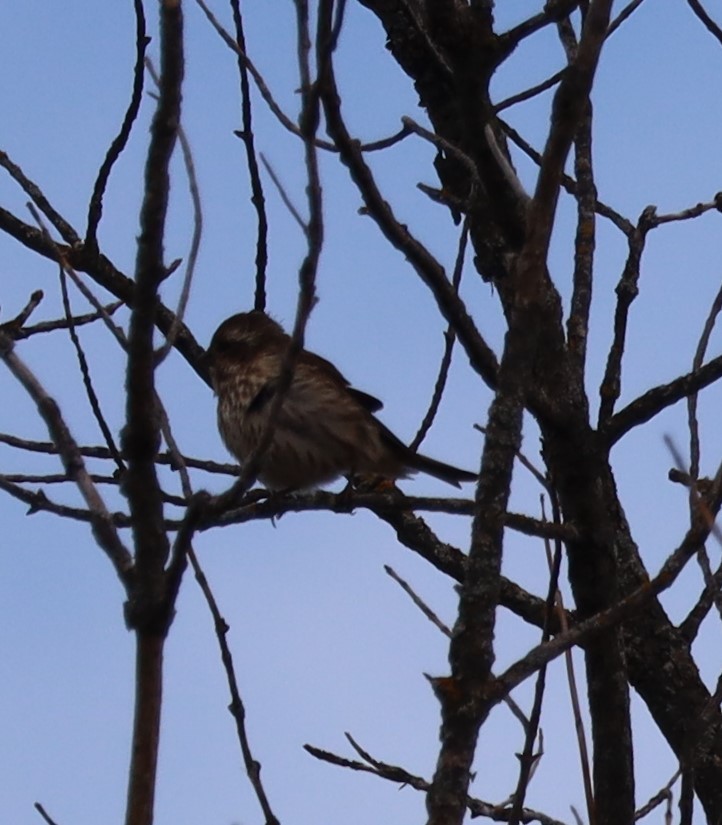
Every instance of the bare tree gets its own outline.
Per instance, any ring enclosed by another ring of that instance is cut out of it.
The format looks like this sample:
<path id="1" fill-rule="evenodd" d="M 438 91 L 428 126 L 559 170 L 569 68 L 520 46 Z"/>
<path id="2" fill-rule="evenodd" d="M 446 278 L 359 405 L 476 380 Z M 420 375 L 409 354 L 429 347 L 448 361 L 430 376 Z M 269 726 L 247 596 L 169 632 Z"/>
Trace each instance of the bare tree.
<path id="1" fill-rule="evenodd" d="M 401 72 L 412 83 L 425 117 L 423 124 L 406 115 L 391 137 L 362 143 L 348 124 L 349 98 L 338 88 L 337 61 L 345 37 L 353 37 L 344 0 L 295 1 L 300 113 L 287 114 L 256 63 L 238 0 L 228 10 L 170 0 L 151 5 L 158 18 L 158 70 L 148 58 L 147 5 L 135 0 L 136 54 L 132 96 L 89 198 L 85 230 L 77 230 L 22 168 L 22 159 L 0 154 L 0 163 L 31 203 L 28 216 L 0 206 L 0 228 L 10 242 L 57 265 L 63 318 L 33 325 L 29 321 L 44 296 L 34 291 L 24 308 L 0 326 L 0 357 L 35 405 L 51 439 L 47 443 L 23 437 L 22 421 L 0 439 L 15 450 L 61 457 L 63 472 L 0 474 L 1 490 L 31 509 L 86 522 L 125 591 L 125 620 L 136 644 L 135 717 L 131 741 L 126 824 L 153 822 L 163 690 L 163 654 L 189 561 L 206 598 L 219 641 L 243 763 L 267 824 L 280 821 L 250 743 L 225 620 L 193 548 L 198 533 L 302 511 L 369 512 L 394 530 L 399 543 L 458 585 L 458 612 L 450 629 L 391 567 L 387 571 L 449 638 L 449 673 L 429 677 L 440 711 L 438 759 L 432 776 L 423 777 L 374 756 L 349 736 L 354 759 L 308 744 L 307 751 L 318 759 L 424 792 L 429 825 L 461 823 L 467 813 L 507 822 L 558 821 L 526 804 L 527 789 L 543 752 L 541 732 L 547 665 L 566 654 L 578 730 L 589 717 L 591 745 L 578 733 L 587 811 L 576 817 L 597 825 L 630 823 L 678 793 L 681 823 L 692 822 L 696 797 L 709 822 L 722 822 L 722 676 L 712 690 L 704 682 L 692 647 L 708 614 L 722 611 L 719 593 L 722 568 L 709 558 L 722 496 L 722 463 L 704 477 L 697 396 L 722 376 L 722 356 L 706 356 L 722 301 L 722 290 L 712 299 L 686 373 L 669 376 L 620 406 L 634 300 L 639 292 L 647 241 L 653 234 L 722 209 L 721 196 L 707 191 L 691 206 L 667 215 L 648 205 L 636 221 L 622 214 L 597 191 L 591 139 L 595 122 L 591 97 L 610 37 L 633 22 L 641 0 L 612 11 L 612 0 L 551 0 L 507 30 L 495 24 L 493 1 L 361 0 Z M 194 24 L 214 33 L 238 76 L 242 141 L 256 225 L 254 307 L 266 310 L 273 236 L 266 209 L 268 184 L 275 188 L 297 223 L 306 247 L 298 268 L 297 311 L 284 371 L 288 383 L 318 296 L 316 271 L 328 236 L 321 165 L 343 168 L 362 203 L 362 211 L 432 297 L 447 332 L 435 388 L 412 448 L 419 449 L 442 405 L 454 356 L 469 363 L 474 381 L 490 395 L 474 499 L 412 496 L 372 479 L 357 479 L 340 493 L 313 491 L 263 495 L 253 488 L 274 424 L 243 468 L 188 456 L 175 440 L 157 375 L 169 352 L 185 360 L 200 383 L 210 381 L 203 349 L 185 323 L 202 224 L 192 151 L 181 124 L 189 11 Z M 682 400 L 687 403 L 689 452 L 669 440 L 670 478 L 689 499 L 688 523 L 669 528 L 662 553 L 643 553 L 630 527 L 611 452 L 633 433 Z M 147 147 L 134 271 L 127 275 L 101 246 L 104 197 L 145 106 L 154 109 Z M 373 163 L 377 152 L 401 151 L 413 141 L 434 150 L 433 168 L 418 168 L 418 177 L 438 179 L 419 188 L 457 239 L 452 260 L 443 262 L 432 251 L 434 238 L 423 239 L 402 220 Z M 56 330 L 67 330 L 103 447 L 72 435 L 62 409 L 23 358 L 24 340 L 43 334 L 47 347 Z M 469 784 L 489 755 L 477 752 L 479 732 L 499 703 L 507 702 L 524 729 L 517 786 L 503 804 L 476 799 Z M 636 799 L 630 689 L 639 695 L 679 764 L 679 774 L 642 808 Z M 589 370 L 593 296 L 612 292 L 595 267 L 601 222 L 621 239 L 627 251 L 606 321 L 611 332 L 601 382 Z M 124 362 L 126 402 L 122 432 L 114 432 L 93 384 L 94 358 L 77 333 L 85 324 L 101 325 Z M 259 107 L 302 146 L 306 200 L 302 207 L 261 152 L 254 117 Z M 512 55 L 525 50 L 540 34 L 557 36 L 564 62 L 548 79 L 526 75 L 527 88 L 502 100 L 491 89 Z M 549 562 L 549 578 L 531 592 L 501 573 L 506 540 L 512 531 L 534 538 Z M 184 260 L 165 260 L 171 175 L 186 179 L 194 216 L 192 242 Z M 539 642 L 499 671 L 496 631 L 500 607 L 540 633 Z M 500 347 L 488 331 L 491 321 L 464 298 L 459 283 L 471 249 L 475 279 L 492 288 L 504 331 Z M 684 620 L 674 623 L 659 600 L 695 558 L 703 581 Z M 573 208 L 576 223 L 570 283 L 556 271 L 549 247 L 562 208 Z M 542 95 L 551 103 L 538 148 L 510 124 L 506 115 Z M 424 513 L 444 513 L 471 519 L 469 547 L 455 548 L 434 531 Z M 518 473 L 532 471 L 544 503 L 539 513 L 516 513 L 510 505 Z M 697 1 L 689 0 L 689 11 L 720 46 L 722 32 Z M 569 655 L 574 647 L 583 651 L 585 697 L 578 697 Z M 529 679 L 535 684 L 529 709 L 522 711 L 510 694 Z M 219 496 L 205 493 L 209 474 L 225 474 L 233 483 Z M 531 461 L 522 449 L 523 433 L 539 433 L 541 448 Z M 58 483 L 75 485 L 83 501 L 68 502 L 52 493 Z M 163 285 L 180 281 L 172 310 L 160 299 Z M 79 315 L 71 307 L 71 288 L 92 305 Z M 566 574 L 575 607 L 561 603 Z M 171 492 L 169 467 L 179 476 L 181 491 Z M 175 152 L 184 159 L 185 173 L 170 164 Z M 100 461 L 107 469 L 92 473 L 88 461 Z M 516 171 L 531 161 L 533 176 Z"/>

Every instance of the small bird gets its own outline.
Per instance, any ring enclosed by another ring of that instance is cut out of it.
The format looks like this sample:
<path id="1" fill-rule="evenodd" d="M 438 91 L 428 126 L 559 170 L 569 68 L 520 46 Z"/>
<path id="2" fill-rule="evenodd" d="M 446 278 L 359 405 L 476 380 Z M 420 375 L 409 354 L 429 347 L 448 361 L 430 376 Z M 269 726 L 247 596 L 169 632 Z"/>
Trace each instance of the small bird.
<path id="1" fill-rule="evenodd" d="M 415 453 L 373 415 L 383 406 L 379 399 L 353 388 L 332 363 L 317 355 L 302 349 L 297 359 L 289 388 L 284 395 L 276 419 L 270 444 L 262 456 L 258 478 L 269 488 L 275 490 L 298 490 L 316 487 L 344 475 L 369 474 L 398 479 L 420 470 L 458 487 L 460 482 L 476 480 L 475 474 Z M 218 399 L 218 425 L 221 436 L 229 451 L 243 464 L 262 437 L 276 391 L 284 358 L 290 339 L 279 324 L 259 310 L 233 315 L 223 322 L 214 333 L 207 355 L 212 384 Z"/>

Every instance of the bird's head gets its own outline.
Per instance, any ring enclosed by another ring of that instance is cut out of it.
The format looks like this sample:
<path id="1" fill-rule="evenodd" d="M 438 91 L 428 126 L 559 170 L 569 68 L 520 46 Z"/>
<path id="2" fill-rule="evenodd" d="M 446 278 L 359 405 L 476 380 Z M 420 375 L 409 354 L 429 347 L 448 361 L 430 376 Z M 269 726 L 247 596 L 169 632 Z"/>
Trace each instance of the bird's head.
<path id="1" fill-rule="evenodd" d="M 288 339 L 281 326 L 263 312 L 256 310 L 249 312 L 236 314 L 223 321 L 214 333 L 206 355 L 206 361 L 212 375 L 223 369 L 224 365 L 243 362 L 257 355 L 259 351 L 284 347 Z"/>
<path id="2" fill-rule="evenodd" d="M 255 310 L 250 312 L 233 315 L 221 323 L 213 335 L 208 351 L 211 360 L 219 356 L 228 355 L 235 357 L 244 357 L 260 348 L 286 340 L 286 335 L 281 326 L 263 312 Z"/>

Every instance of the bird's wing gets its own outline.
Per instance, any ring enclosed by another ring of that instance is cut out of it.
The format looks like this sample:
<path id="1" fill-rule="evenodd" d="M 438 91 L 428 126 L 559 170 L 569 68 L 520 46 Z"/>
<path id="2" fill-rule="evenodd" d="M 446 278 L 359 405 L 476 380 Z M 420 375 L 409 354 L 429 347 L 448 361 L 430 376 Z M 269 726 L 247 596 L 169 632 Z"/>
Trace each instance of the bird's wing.
<path id="1" fill-rule="evenodd" d="M 336 367 L 331 362 L 316 354 L 305 351 L 299 356 L 299 362 L 308 364 L 309 367 L 314 367 L 322 371 L 332 380 L 337 382 L 348 388 L 348 392 L 352 395 L 361 406 L 372 413 L 376 412 L 383 408 L 383 403 L 375 397 L 363 391 L 357 389 L 350 386 L 350 383 Z"/>

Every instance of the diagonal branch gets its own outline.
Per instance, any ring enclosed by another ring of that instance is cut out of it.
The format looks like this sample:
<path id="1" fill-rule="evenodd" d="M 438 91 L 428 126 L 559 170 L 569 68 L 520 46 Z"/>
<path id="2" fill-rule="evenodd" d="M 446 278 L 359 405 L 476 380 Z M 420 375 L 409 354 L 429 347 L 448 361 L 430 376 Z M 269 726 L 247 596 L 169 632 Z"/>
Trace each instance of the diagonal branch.
<path id="1" fill-rule="evenodd" d="M 90 520 L 95 538 L 112 563 L 120 580 L 129 588 L 132 580 L 133 560 L 117 534 L 112 517 L 89 474 L 77 445 L 70 432 L 54 399 L 49 396 L 35 376 L 14 352 L 12 340 L 0 330 L 0 357 L 36 404 L 60 456 L 67 474 L 77 485 L 90 511 Z"/>
<path id="2" fill-rule="evenodd" d="M 324 75 L 319 78 L 320 90 L 328 132 L 338 148 L 343 162 L 346 166 L 363 199 L 366 209 L 388 241 L 406 257 L 422 280 L 432 292 L 442 314 L 453 327 L 474 368 L 491 387 L 495 386 L 498 367 L 496 356 L 480 334 L 460 297 L 455 292 L 442 266 L 396 217 L 391 207 L 383 197 L 377 186 L 373 175 L 363 156 L 360 146 L 350 135 L 341 114 L 340 99 L 335 79 L 332 59 L 328 59 Z"/>
<path id="3" fill-rule="evenodd" d="M 600 430 L 608 444 L 612 445 L 619 441 L 625 434 L 635 427 L 645 423 L 668 407 L 710 385 L 722 378 L 722 355 L 714 358 L 698 370 L 689 373 L 666 384 L 652 388 L 626 406 L 607 421 Z"/>

